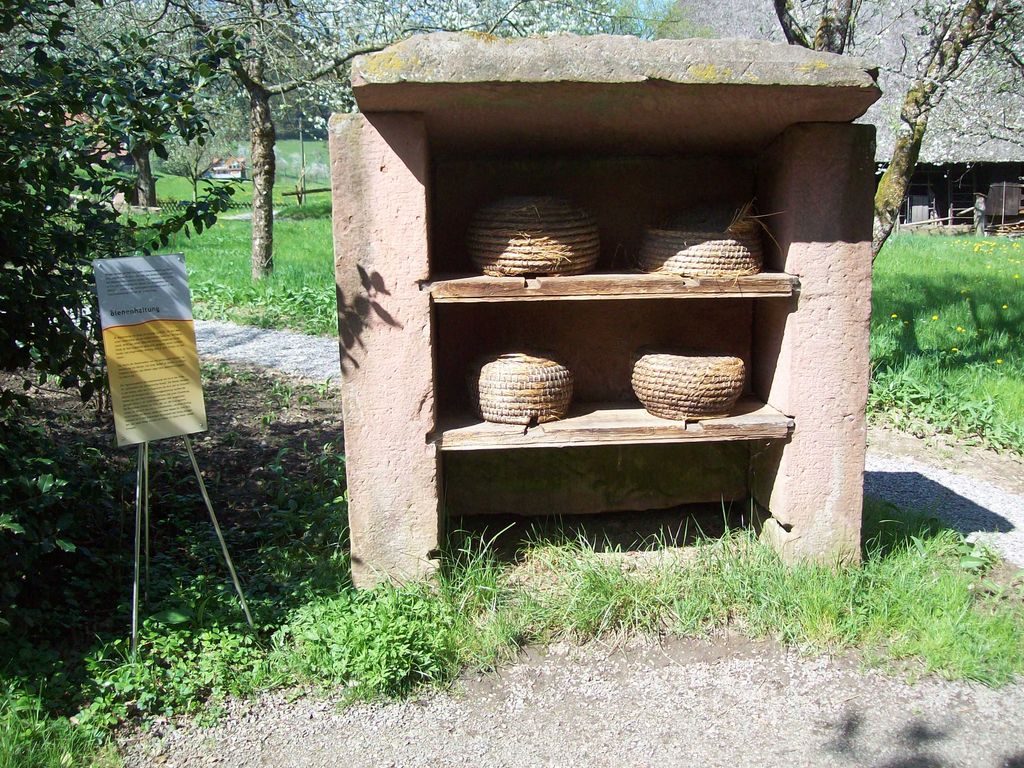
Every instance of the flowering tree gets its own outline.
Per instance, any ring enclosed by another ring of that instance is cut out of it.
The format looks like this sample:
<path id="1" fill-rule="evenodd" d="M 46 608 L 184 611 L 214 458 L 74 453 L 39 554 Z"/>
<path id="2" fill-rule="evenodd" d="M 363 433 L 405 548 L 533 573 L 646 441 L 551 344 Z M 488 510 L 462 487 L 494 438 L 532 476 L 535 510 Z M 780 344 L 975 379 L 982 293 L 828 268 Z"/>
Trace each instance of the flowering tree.
<path id="1" fill-rule="evenodd" d="M 557 32 L 637 31 L 643 27 L 640 21 L 609 0 L 576 4 L 551 0 L 411 0 L 399 3 L 376 0 L 345 4 L 330 0 L 168 0 L 142 11 L 136 2 L 134 13 L 150 16 L 145 23 L 175 30 L 182 41 L 232 33 L 240 43 L 235 55 L 225 60 L 224 67 L 246 98 L 249 112 L 250 168 L 253 185 L 252 277 L 259 280 L 273 271 L 273 216 L 272 195 L 276 172 L 274 149 L 276 134 L 273 105 L 275 101 L 300 95 L 305 101 L 328 101 L 334 108 L 352 105 L 344 83 L 350 61 L 359 54 L 378 50 L 410 33 L 439 30 L 473 30 L 505 36 Z"/>
<path id="2" fill-rule="evenodd" d="M 77 43 L 73 0 L 13 0 L 0 6 L 0 156 L 0 370 L 32 368 L 90 396 L 100 382 L 89 261 L 166 244 L 169 233 L 190 225 L 198 230 L 210 225 L 228 201 L 223 189 L 145 228 L 121 217 L 112 204 L 117 194 L 131 195 L 136 179 L 123 168 L 123 155 L 144 146 L 163 156 L 167 137 L 176 135 L 191 141 L 208 133 L 210 128 L 194 108 L 195 97 L 232 48 L 230 37 L 213 38 L 195 51 L 190 67 L 181 67 L 156 54 L 145 36 L 122 30 L 108 35 L 97 49 Z M 6 405 L 16 393 L 2 391 L 0 406 Z"/>
<path id="3" fill-rule="evenodd" d="M 933 111 L 944 99 L 951 99 L 963 118 L 971 103 L 984 103 L 978 96 L 1004 90 L 1008 99 L 1019 98 L 1020 70 L 1024 50 L 1024 4 L 1019 0 L 929 0 L 917 5 L 901 2 L 877 3 L 868 6 L 852 0 L 774 0 L 775 13 L 789 43 L 835 53 L 879 54 L 878 46 L 895 43 L 900 49 L 881 52 L 880 58 L 890 64 L 892 81 L 904 89 L 892 151 L 874 198 L 873 254 L 877 255 L 894 226 L 912 178 Z M 1013 116 L 976 115 L 963 124 L 983 123 L 988 131 L 1001 129 L 1005 138 L 1020 136 L 1020 112 Z"/>

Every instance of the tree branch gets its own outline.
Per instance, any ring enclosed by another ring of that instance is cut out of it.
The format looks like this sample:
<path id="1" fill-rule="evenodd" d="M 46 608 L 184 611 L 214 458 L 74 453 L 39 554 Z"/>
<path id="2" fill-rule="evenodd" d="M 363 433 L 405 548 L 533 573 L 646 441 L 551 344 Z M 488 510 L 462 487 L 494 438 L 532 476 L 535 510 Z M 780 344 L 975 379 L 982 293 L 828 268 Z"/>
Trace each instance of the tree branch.
<path id="1" fill-rule="evenodd" d="M 790 11 L 790 4 L 789 0 L 774 0 L 775 11 L 788 43 L 792 45 L 798 45 L 810 49 L 814 48 L 812 42 L 805 29 L 802 28 Z"/>
<path id="2" fill-rule="evenodd" d="M 387 43 L 380 43 L 351 50 L 334 58 L 317 68 L 310 71 L 305 77 L 269 86 L 260 84 L 269 95 L 281 95 L 291 92 L 308 83 L 316 80 L 336 70 L 359 55 L 380 51 L 386 47 Z"/>

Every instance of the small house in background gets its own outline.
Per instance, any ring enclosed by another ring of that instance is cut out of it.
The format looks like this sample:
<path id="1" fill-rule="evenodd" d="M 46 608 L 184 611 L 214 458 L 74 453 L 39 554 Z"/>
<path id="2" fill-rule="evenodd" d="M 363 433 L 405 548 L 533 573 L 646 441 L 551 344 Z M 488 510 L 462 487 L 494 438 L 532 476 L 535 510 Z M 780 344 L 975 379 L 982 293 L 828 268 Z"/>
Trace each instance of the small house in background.
<path id="1" fill-rule="evenodd" d="M 204 178 L 222 180 L 246 180 L 246 161 L 244 157 L 236 156 L 222 158 L 214 158 L 206 172 L 203 174 Z"/>

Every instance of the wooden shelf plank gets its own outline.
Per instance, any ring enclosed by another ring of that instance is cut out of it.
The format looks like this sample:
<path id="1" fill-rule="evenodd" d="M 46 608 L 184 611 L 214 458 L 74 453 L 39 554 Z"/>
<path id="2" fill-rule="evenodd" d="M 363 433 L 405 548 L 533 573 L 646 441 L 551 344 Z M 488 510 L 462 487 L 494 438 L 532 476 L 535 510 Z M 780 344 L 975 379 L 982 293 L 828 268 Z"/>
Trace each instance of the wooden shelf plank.
<path id="1" fill-rule="evenodd" d="M 429 439 L 445 451 L 545 447 L 589 446 L 593 445 L 772 439 L 784 439 L 795 425 L 792 419 L 753 398 L 743 398 L 728 417 L 686 422 L 663 419 L 651 415 L 637 403 L 582 403 L 575 405 L 565 419 L 528 428 L 517 426 L 484 422 L 473 417 L 442 419 L 437 430 Z"/>
<path id="2" fill-rule="evenodd" d="M 737 277 L 702 277 L 629 272 L 625 273 L 592 273 L 575 276 L 522 277 L 450 276 L 424 283 L 421 288 L 430 292 L 435 302 L 490 302 L 564 299 L 569 300 L 669 298 L 747 298 L 791 296 L 799 285 L 798 279 L 790 274 L 769 272 Z"/>

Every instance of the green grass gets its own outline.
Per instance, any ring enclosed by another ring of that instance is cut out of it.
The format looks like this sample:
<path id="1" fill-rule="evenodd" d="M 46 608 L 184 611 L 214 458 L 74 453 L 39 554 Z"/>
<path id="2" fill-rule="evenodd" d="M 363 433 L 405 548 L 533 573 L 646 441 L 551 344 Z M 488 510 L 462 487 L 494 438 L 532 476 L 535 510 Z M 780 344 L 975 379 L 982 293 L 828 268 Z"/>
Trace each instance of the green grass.
<path id="1" fill-rule="evenodd" d="M 275 146 L 275 155 L 277 159 L 276 178 L 274 189 L 274 206 L 295 205 L 295 197 L 284 195 L 295 191 L 301 167 L 299 141 L 295 140 L 278 140 Z M 321 188 L 330 186 L 328 149 L 326 141 L 307 141 L 305 142 L 306 188 Z M 157 172 L 157 193 L 159 201 L 192 200 L 192 189 L 190 181 L 186 178 Z M 233 200 L 240 203 L 252 203 L 252 181 L 237 182 Z M 310 195 L 310 201 L 329 199 L 329 194 Z M 207 182 L 201 181 L 199 191 L 202 195 L 202 185 Z"/>
<path id="2" fill-rule="evenodd" d="M 310 187 L 329 186 L 330 180 L 328 146 L 326 141 L 306 140 L 304 149 L 306 168 L 306 184 Z M 285 139 L 277 141 L 275 148 L 277 163 L 277 174 L 280 182 L 289 184 L 292 189 L 297 182 L 301 166 L 300 157 L 300 144 L 298 139 Z"/>
<path id="3" fill-rule="evenodd" d="M 726 627 L 755 638 L 771 638 L 805 652 L 834 653 L 858 649 L 871 661 L 910 677 L 929 674 L 999 685 L 1024 672 L 1024 586 L 999 584 L 987 577 L 997 558 L 948 529 L 877 504 L 868 509 L 869 537 L 862 566 L 786 565 L 749 530 L 734 531 L 719 539 L 700 542 L 689 558 L 671 555 L 636 564 L 578 541 L 547 541 L 526 547 L 519 566 L 495 560 L 487 548 L 469 538 L 452 548 L 436 580 L 356 592 L 348 587 L 309 592 L 275 607 L 266 602 L 259 587 L 252 588 L 262 633 L 258 638 L 239 623 L 228 593 L 204 626 L 194 623 L 195 605 L 183 605 L 175 622 L 152 619 L 146 623 L 142 662 L 131 662 L 123 640 L 110 644 L 89 662 L 95 697 L 78 718 L 88 724 L 112 725 L 128 717 L 204 711 L 227 694 L 248 695 L 268 687 L 299 685 L 339 689 L 356 698 L 401 697 L 428 686 L 448 684 L 463 668 L 488 669 L 515 654 L 523 644 L 558 641 L 615 643 L 642 635 L 704 636 Z"/>
<path id="4" fill-rule="evenodd" d="M 623 561 L 595 553 L 591 547 L 577 543 L 540 545 L 528 554 L 545 578 L 541 588 L 512 604 L 527 607 L 530 638 L 610 641 L 663 631 L 685 636 L 704 635 L 727 626 L 756 638 L 771 638 L 806 651 L 836 653 L 858 648 L 881 664 L 913 674 L 935 674 L 952 679 L 970 679 L 992 684 L 1005 683 L 1024 670 L 1022 586 L 1006 587 L 989 582 L 985 574 L 995 559 L 982 548 L 966 543 L 958 534 L 914 515 L 905 515 L 876 502 L 868 502 L 863 565 L 857 566 L 801 565 L 787 567 L 749 531 L 735 531 L 718 540 L 701 542 L 690 559 L 660 558 L 645 567 L 623 567 Z M 1008 588 L 1015 598 L 1007 602 Z"/>
<path id="5" fill-rule="evenodd" d="M 320 215 L 299 219 L 278 218 L 275 224 L 275 268 L 272 276 L 257 282 L 252 282 L 250 256 L 251 222 L 222 220 L 198 237 L 174 236 L 166 250 L 184 252 L 189 273 L 196 318 L 224 320 L 263 327 L 289 328 L 312 334 L 333 334 L 337 332 L 336 308 L 330 218 L 323 215 L 323 208 L 313 204 L 301 207 L 319 211 Z"/>
<path id="6" fill-rule="evenodd" d="M 979 441 L 996 448 L 1024 453 L 1024 243 L 1004 238 L 952 238 L 904 235 L 890 240 L 875 263 L 872 322 L 872 384 L 869 406 L 874 417 L 915 433 L 942 432 Z"/>
<path id="7" fill-rule="evenodd" d="M 68 768 L 80 766 L 84 768 L 113 768 L 121 764 L 112 746 L 101 741 L 88 731 L 77 727 L 68 718 L 48 716 L 39 697 L 22 691 L 9 684 L 6 688 L 0 687 L 0 768 Z"/>

